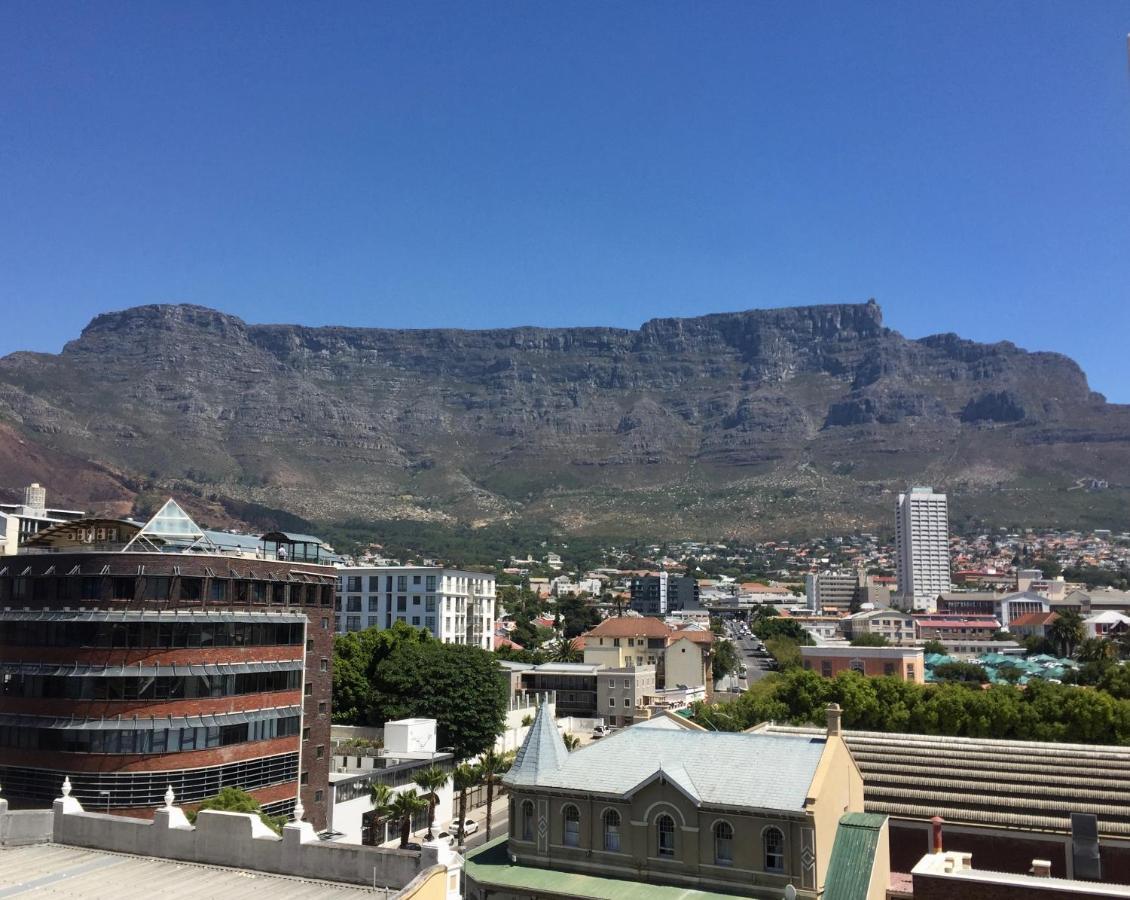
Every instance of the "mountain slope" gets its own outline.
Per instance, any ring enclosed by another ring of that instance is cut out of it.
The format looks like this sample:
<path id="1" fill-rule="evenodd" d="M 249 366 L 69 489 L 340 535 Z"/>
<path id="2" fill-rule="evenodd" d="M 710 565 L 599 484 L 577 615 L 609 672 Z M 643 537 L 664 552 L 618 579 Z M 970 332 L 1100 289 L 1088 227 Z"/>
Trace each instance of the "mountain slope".
<path id="1" fill-rule="evenodd" d="M 950 489 L 960 515 L 986 516 L 993 521 L 1111 521 L 1123 515 L 1125 470 L 1130 459 L 1130 408 L 1106 404 L 1073 361 L 1054 353 L 1029 353 L 1007 343 L 984 345 L 946 334 L 912 341 L 883 326 L 880 308 L 872 302 L 652 320 L 637 330 L 603 328 L 459 330 L 401 330 L 247 324 L 232 316 L 195 306 L 146 306 L 98 316 L 58 355 L 19 353 L 0 359 L 0 426 L 18 437 L 0 445 L 0 485 L 14 487 L 27 477 L 26 453 L 4 447 L 29 447 L 62 470 L 37 475 L 61 499 L 93 506 L 121 498 L 103 482 L 109 477 L 125 491 L 173 490 L 201 497 L 255 502 L 318 520 L 406 517 L 479 523 L 517 517 L 558 523 L 567 530 L 661 534 L 765 534 L 890 524 L 894 492 L 915 480 Z M 1113 483 L 1104 491 L 1073 489 L 1094 479 Z"/>

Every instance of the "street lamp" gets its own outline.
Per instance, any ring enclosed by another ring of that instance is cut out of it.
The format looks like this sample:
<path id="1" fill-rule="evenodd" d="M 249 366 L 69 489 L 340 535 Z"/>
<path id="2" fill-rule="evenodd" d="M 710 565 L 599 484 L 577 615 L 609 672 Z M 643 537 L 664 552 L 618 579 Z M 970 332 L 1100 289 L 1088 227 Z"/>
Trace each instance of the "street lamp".
<path id="1" fill-rule="evenodd" d="M 108 790 L 100 790 L 99 793 L 100 796 L 105 796 L 106 800 L 106 813 L 109 814 L 110 812 L 110 798 L 111 792 Z"/>

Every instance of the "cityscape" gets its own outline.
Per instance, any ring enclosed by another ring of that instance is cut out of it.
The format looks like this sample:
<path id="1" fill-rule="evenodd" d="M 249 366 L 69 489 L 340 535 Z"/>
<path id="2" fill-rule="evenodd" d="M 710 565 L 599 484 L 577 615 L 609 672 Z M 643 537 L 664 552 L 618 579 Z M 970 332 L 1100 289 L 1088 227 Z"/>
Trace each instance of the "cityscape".
<path id="1" fill-rule="evenodd" d="M 347 900 L 1130 900 L 1130 392 L 1124 344 L 1130 323 L 1130 6 L 1117 0 L 1081 4 L 689 2 L 421 2 L 28 4 L 0 4 L 0 900 Z"/>

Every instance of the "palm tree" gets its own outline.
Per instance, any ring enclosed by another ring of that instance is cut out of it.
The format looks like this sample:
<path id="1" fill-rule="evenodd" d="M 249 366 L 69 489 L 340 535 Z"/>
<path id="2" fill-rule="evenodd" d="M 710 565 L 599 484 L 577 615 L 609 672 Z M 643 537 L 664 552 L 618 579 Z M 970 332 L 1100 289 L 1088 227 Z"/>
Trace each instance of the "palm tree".
<path id="1" fill-rule="evenodd" d="M 567 750 L 572 751 L 576 749 L 580 746 L 580 738 L 570 733 L 563 734 L 563 741 Z"/>
<path id="2" fill-rule="evenodd" d="M 412 820 L 415 815 L 427 808 L 428 804 L 426 800 L 418 795 L 415 789 L 409 789 L 397 794 L 393 800 L 391 806 L 391 815 L 399 821 L 400 833 L 400 849 L 407 849 L 411 833 Z"/>
<path id="3" fill-rule="evenodd" d="M 453 781 L 454 789 L 459 792 L 458 817 L 456 832 L 457 841 L 460 846 L 464 844 L 467 798 L 467 791 L 480 782 L 480 773 L 477 766 L 463 763 L 456 767 L 453 773 Z"/>
<path id="4" fill-rule="evenodd" d="M 584 656 L 576 639 L 569 640 L 565 638 L 561 638 L 551 647 L 550 654 L 552 661 L 568 663 L 581 661 Z"/>
<path id="5" fill-rule="evenodd" d="M 1085 638 L 1085 629 L 1080 614 L 1072 609 L 1059 613 L 1056 620 L 1049 625 L 1047 630 L 1048 636 L 1058 647 L 1062 655 L 1071 656 L 1075 648 Z"/>
<path id="6" fill-rule="evenodd" d="M 1117 650 L 1114 644 L 1110 641 L 1097 638 L 1086 638 L 1079 643 L 1077 656 L 1080 661 L 1085 662 L 1098 661 L 1115 658 L 1117 654 Z"/>
<path id="7" fill-rule="evenodd" d="M 383 844 L 384 824 L 392 814 L 392 808 L 393 790 L 386 784 L 375 782 L 371 784 L 370 797 L 372 810 L 376 813 L 376 824 L 380 824 L 382 828 L 382 840 L 376 843 Z"/>
<path id="8" fill-rule="evenodd" d="M 416 773 L 413 781 L 421 790 L 422 799 L 428 803 L 428 818 L 427 831 L 425 839 L 429 841 L 433 840 L 434 835 L 432 830 L 434 821 L 435 807 L 439 800 L 438 790 L 446 784 L 448 777 L 447 772 L 437 766 L 433 765 Z"/>
<path id="9" fill-rule="evenodd" d="M 509 769 L 512 759 L 509 754 L 498 754 L 492 746 L 481 755 L 478 768 L 481 780 L 486 786 L 486 808 L 485 831 L 486 840 L 489 841 L 491 837 L 492 815 L 492 804 L 494 797 L 494 787 L 499 781 L 501 776 Z"/>

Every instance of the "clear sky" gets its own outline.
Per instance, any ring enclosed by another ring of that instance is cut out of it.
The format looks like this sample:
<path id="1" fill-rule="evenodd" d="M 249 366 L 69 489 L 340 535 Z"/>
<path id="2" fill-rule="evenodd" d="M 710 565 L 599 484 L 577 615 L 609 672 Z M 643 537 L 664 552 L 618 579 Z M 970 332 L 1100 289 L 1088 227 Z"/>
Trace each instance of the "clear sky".
<path id="1" fill-rule="evenodd" d="M 1130 403 L 1130 81 L 1127 58 L 1130 6 L 1126 0 L 898 2 L 533 2 L 125 3 L 9 2 L 0 5 L 0 354 L 18 349 L 57 350 L 98 312 L 154 302 L 189 302 L 220 308 L 252 321 L 404 327 L 604 324 L 634 327 L 649 318 L 759 307 L 879 299 L 889 325 L 913 338 L 941 331 L 1068 353 L 1082 363 L 1096 389 Z"/>

